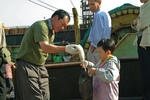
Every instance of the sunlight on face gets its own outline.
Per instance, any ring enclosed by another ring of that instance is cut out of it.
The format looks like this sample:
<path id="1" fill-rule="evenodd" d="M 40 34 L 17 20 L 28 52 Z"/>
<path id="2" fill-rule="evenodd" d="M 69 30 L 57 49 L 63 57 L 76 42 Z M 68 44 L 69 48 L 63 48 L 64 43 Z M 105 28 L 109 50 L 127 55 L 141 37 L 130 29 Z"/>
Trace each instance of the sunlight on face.
<path id="1" fill-rule="evenodd" d="M 88 0 L 88 4 L 90 8 L 90 9 L 93 13 L 96 12 L 96 11 L 99 7 L 98 1 L 97 3 L 95 0 Z"/>
<path id="2" fill-rule="evenodd" d="M 66 16 L 62 19 L 57 18 L 55 22 L 55 26 L 54 30 L 55 32 L 59 32 L 60 30 L 64 30 L 64 28 L 68 25 L 69 21 L 68 16 Z"/>

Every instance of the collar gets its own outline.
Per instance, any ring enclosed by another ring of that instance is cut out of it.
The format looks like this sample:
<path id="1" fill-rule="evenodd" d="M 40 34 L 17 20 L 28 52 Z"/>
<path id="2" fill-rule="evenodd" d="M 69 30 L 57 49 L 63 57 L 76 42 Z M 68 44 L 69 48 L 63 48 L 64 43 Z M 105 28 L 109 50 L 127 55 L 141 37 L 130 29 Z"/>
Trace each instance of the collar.
<path id="1" fill-rule="evenodd" d="M 48 20 L 48 25 L 49 29 L 53 30 L 52 29 L 52 24 L 50 18 Z"/>
<path id="2" fill-rule="evenodd" d="M 113 55 L 109 55 L 106 59 L 101 62 L 105 62 L 110 59 L 114 57 Z"/>
<path id="3" fill-rule="evenodd" d="M 55 33 L 53 29 L 52 30 L 52 25 L 50 17 L 48 20 L 48 27 L 51 32 L 50 31 L 49 37 L 50 37 Z M 52 34 L 51 35 L 51 33 L 52 33 Z"/>
<path id="4" fill-rule="evenodd" d="M 100 7 L 99 9 L 94 13 L 98 13 L 100 11 Z"/>

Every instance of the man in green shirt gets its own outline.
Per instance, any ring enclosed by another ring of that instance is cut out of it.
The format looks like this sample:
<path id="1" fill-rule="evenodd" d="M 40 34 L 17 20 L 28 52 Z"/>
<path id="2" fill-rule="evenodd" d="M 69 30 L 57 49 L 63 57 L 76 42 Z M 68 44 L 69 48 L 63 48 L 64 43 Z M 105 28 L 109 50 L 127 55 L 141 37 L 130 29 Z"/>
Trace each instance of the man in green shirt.
<path id="1" fill-rule="evenodd" d="M 77 54 L 78 52 L 78 50 L 76 48 L 77 45 L 57 46 L 52 44 L 53 42 L 55 33 L 53 32 L 57 32 L 64 29 L 66 27 L 70 20 L 70 18 L 69 14 L 65 11 L 60 9 L 60 10 L 55 11 L 51 18 L 46 20 L 38 21 L 32 24 L 30 28 L 28 29 L 23 38 L 17 58 L 16 63 L 15 85 L 15 91 L 16 99 L 14 100 L 49 100 L 50 98 L 49 87 L 48 74 L 46 69 L 44 66 L 46 60 L 48 55 L 48 53 L 67 52 L 73 54 Z"/>

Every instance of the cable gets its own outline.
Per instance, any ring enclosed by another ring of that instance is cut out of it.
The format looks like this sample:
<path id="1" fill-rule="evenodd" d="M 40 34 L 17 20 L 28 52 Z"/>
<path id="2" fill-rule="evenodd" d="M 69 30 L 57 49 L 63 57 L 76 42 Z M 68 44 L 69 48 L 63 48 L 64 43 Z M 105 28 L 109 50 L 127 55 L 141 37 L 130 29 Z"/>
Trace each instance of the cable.
<path id="1" fill-rule="evenodd" d="M 71 3 L 74 8 L 75 8 L 74 4 L 73 4 L 72 0 L 70 0 Z"/>
<path id="2" fill-rule="evenodd" d="M 41 0 L 37 0 L 40 2 L 44 4 L 57 10 L 60 8 L 57 8 Z M 72 1 L 70 1 L 74 8 L 75 8 L 75 7 Z M 73 14 L 68 12 L 71 16 L 72 18 L 73 16 Z M 79 16 L 81 20 L 82 17 L 83 16 Z"/>
<path id="3" fill-rule="evenodd" d="M 44 4 L 57 10 L 60 8 L 57 8 L 41 0 L 37 0 L 40 2 Z M 74 8 L 75 8 L 75 7 L 72 1 L 70 1 Z M 72 18 L 73 16 L 73 14 L 68 12 L 71 16 Z M 82 18 L 82 16 L 78 16 L 81 18 Z"/>
<path id="4" fill-rule="evenodd" d="M 37 0 L 40 2 L 46 5 L 55 9 L 59 9 L 51 5 L 40 0 Z"/>
<path id="5" fill-rule="evenodd" d="M 39 2 L 45 4 L 45 5 L 42 5 L 38 3 L 31 0 L 27 0 L 33 3 L 38 5 L 47 9 L 55 12 L 57 10 L 53 10 L 56 9 L 60 9 L 58 8 L 57 8 L 51 5 L 40 0 L 38 0 Z M 73 18 L 73 14 L 71 13 L 69 13 L 71 18 L 72 16 Z M 80 18 L 78 19 L 83 20 L 81 15 L 80 17 L 79 15 Z M 54 9 L 49 8 L 50 7 L 55 8 Z M 49 6 L 49 7 L 44 6 L 46 5 Z"/>
<path id="6" fill-rule="evenodd" d="M 27 1 L 29 1 L 40 6 L 52 11 L 56 11 L 54 10 L 49 8 L 40 4 L 30 0 Z"/>

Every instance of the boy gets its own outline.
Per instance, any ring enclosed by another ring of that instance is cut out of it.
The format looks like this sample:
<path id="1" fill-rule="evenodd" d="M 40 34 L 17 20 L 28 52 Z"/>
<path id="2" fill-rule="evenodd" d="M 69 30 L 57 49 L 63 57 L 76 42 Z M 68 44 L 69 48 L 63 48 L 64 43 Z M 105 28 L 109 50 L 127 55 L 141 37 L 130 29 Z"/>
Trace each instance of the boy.
<path id="1" fill-rule="evenodd" d="M 115 43 L 112 40 L 108 39 L 103 39 L 97 44 L 97 48 L 101 61 L 99 65 L 95 66 L 92 62 L 87 61 L 83 62 L 86 63 L 88 68 L 88 73 L 94 75 L 93 78 L 93 100 L 118 100 L 119 94 L 119 88 L 118 84 L 120 79 L 119 70 L 120 72 L 120 61 L 116 58 L 118 57 L 113 56 L 112 53 L 115 47 Z"/>

